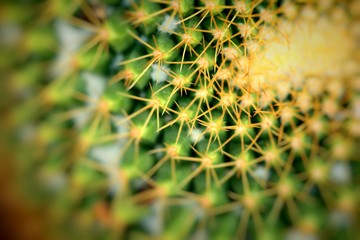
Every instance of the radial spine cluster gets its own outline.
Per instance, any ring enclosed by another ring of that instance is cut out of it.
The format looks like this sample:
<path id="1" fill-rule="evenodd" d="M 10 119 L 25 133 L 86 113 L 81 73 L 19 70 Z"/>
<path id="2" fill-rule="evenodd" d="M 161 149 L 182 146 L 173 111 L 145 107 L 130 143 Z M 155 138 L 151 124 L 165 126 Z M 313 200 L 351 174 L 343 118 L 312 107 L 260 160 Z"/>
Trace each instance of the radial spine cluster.
<path id="1" fill-rule="evenodd" d="M 26 6 L 19 3 L 3 3 L 6 14 L 1 29 L 10 40 L 2 36 L 0 40 L 8 50 L 17 49 L 22 54 L 7 60 L 1 53 L 1 65 L 6 67 L 11 83 L 6 84 L 9 93 L 7 99 L 15 99 L 14 107 L 6 113 L 9 130 L 14 132 L 11 139 L 23 150 L 14 153 L 21 167 L 21 178 L 32 178 L 25 184 L 35 184 L 39 190 L 36 199 L 50 198 L 51 221 L 69 236 L 83 236 L 79 232 L 99 239 L 341 239 L 345 236 L 350 240 L 359 225 L 359 200 L 360 74 L 359 69 L 360 1 L 198 0 L 152 0 L 56 1 L 48 0 L 35 2 L 33 8 L 42 9 L 40 16 L 22 12 Z"/>

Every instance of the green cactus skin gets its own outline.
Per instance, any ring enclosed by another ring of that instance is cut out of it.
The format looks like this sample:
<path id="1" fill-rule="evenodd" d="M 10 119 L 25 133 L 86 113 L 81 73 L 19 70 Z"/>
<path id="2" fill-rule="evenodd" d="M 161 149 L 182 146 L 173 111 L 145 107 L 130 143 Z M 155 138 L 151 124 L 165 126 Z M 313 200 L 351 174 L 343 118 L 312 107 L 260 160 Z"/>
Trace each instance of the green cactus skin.
<path id="1" fill-rule="evenodd" d="M 359 118 L 360 100 L 359 65 L 359 0 L 337 1 L 160 0 L 93 0 L 61 1 L 40 0 L 29 2 L 19 0 L 0 4 L 1 39 L 0 65 L 8 79 L 0 105 L 4 110 L 2 142 L 16 159 L 14 178 L 25 196 L 40 205 L 45 202 L 49 229 L 44 234 L 61 238 L 125 239 L 354 239 L 359 222 Z M 42 10 L 38 16 L 24 10 L 26 6 Z"/>

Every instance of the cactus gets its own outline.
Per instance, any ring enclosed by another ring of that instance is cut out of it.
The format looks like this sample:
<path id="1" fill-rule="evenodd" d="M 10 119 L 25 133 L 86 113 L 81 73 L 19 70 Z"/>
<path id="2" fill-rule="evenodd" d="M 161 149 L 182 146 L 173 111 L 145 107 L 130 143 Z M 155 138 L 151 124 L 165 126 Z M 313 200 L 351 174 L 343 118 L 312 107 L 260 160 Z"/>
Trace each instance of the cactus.
<path id="1" fill-rule="evenodd" d="M 3 123 L 6 139 L 2 140 L 16 160 L 14 178 L 25 196 L 43 207 L 48 212 L 47 235 L 71 238 L 78 236 L 99 239 L 319 239 L 353 238 L 359 223 L 359 126 L 359 22 L 360 2 L 356 0 L 349 2 L 336 1 L 156 0 L 35 1 L 28 3 L 22 0 L 1 4 L 5 13 L 1 20 L 1 41 L 4 47 L 0 64 L 9 80 L 4 84 Z M 39 16 L 25 11 L 26 7 L 44 9 Z"/>

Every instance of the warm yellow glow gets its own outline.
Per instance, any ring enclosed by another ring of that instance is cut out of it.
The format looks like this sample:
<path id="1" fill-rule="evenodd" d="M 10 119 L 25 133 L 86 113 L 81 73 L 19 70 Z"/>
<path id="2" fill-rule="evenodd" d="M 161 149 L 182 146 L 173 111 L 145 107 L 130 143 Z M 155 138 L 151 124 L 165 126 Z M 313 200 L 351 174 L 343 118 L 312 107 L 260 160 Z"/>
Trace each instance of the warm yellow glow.
<path id="1" fill-rule="evenodd" d="M 308 81 L 325 77 L 340 77 L 353 54 L 355 47 L 355 43 L 345 19 L 339 19 L 327 16 L 316 16 L 310 20 L 305 15 L 301 15 L 296 21 L 280 20 L 276 28 L 272 28 L 265 31 L 261 48 L 253 57 L 251 69 L 251 76 L 255 81 L 261 78 L 265 80 L 266 85 L 274 87 L 278 89 L 280 84 L 283 86 L 290 82 L 293 87 L 301 86 Z"/>

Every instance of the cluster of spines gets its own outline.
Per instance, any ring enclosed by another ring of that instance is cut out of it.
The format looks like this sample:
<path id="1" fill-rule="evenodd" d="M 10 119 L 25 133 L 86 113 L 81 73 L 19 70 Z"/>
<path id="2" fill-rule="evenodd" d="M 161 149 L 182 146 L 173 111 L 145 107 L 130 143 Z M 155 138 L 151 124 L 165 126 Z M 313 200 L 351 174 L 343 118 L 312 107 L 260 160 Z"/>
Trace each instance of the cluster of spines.
<path id="1" fill-rule="evenodd" d="M 352 148 L 347 146 L 341 133 L 330 139 L 322 128 L 330 121 L 323 114 L 315 97 L 313 112 L 308 112 L 299 93 L 284 84 L 273 89 L 263 80 L 256 81 L 251 72 L 252 63 L 266 38 L 266 28 L 276 28 L 276 20 L 283 11 L 275 2 L 234 1 L 230 6 L 223 1 L 199 1 L 194 8 L 194 1 L 142 1 L 133 4 L 129 11 L 114 13 L 109 19 L 101 17 L 101 8 L 92 8 L 85 2 L 81 4 L 81 13 L 69 20 L 91 32 L 90 38 L 83 48 L 75 52 L 70 66 L 65 75 L 46 86 L 33 103 L 48 112 L 49 108 L 56 107 L 41 125 L 45 145 L 51 145 L 54 132 L 53 125 L 60 124 L 69 129 L 73 121 L 66 121 L 85 111 L 89 111 L 88 123 L 70 132 L 70 138 L 76 139 L 67 161 L 58 163 L 66 152 L 54 153 L 55 162 L 65 169 L 71 169 L 73 193 L 81 199 L 94 189 L 99 193 L 104 192 L 109 182 L 101 177 L 109 176 L 119 178 L 110 210 L 102 204 L 96 205 L 96 211 L 107 223 L 114 213 L 115 227 L 119 229 L 142 218 L 144 205 L 159 200 L 164 204 L 175 204 L 188 207 L 187 202 L 196 201 L 208 216 L 198 217 L 184 210 L 179 212 L 192 217 L 194 224 L 199 221 L 198 228 L 208 225 L 211 232 L 211 218 L 237 222 L 226 234 L 232 234 L 234 229 L 238 229 L 240 235 L 244 235 L 249 226 L 254 226 L 255 232 L 261 232 L 265 218 L 275 222 L 281 215 L 295 225 L 301 220 L 303 203 L 315 201 L 313 185 L 318 187 L 322 200 L 330 210 L 338 205 L 333 195 L 342 196 L 342 187 L 332 189 L 327 175 L 333 163 L 324 159 L 346 158 Z M 93 161 L 92 149 L 110 141 L 117 142 L 120 165 L 106 166 Z M 79 80 L 83 70 L 104 74 L 113 74 L 104 90 L 93 97 Z M 108 46 L 115 52 L 124 52 L 119 72 L 108 68 L 112 52 L 105 51 Z M 354 205 L 345 202 L 345 208 L 355 209 Z M 136 187 L 136 179 L 142 179 L 143 183 Z M 323 144 L 330 144 L 330 151 L 324 148 Z M 129 21 L 119 18 L 120 14 L 126 16 Z M 159 74 L 163 77 L 165 72 L 165 81 L 159 80 Z M 114 131 L 124 125 L 121 132 Z M 154 149 L 156 143 L 164 144 Z M 356 195 L 349 198 L 355 202 Z M 305 217 L 304 228 L 308 227 Z M 120 114 L 124 117 L 115 119 Z"/>

